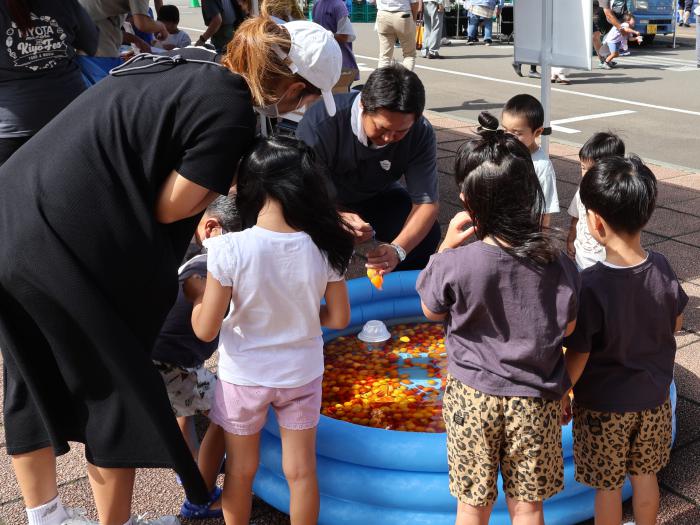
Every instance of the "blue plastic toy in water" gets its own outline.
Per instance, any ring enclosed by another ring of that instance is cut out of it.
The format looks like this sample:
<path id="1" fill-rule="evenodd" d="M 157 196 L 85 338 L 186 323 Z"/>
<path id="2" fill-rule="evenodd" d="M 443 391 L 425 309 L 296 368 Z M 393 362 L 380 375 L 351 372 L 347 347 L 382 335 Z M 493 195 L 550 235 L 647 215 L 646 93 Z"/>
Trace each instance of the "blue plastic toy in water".
<path id="1" fill-rule="evenodd" d="M 317 436 L 317 468 L 321 498 L 320 525 L 327 525 L 454 525 L 457 501 L 449 494 L 445 434 L 394 431 L 361 426 L 321 415 Z M 377 319 L 389 322 L 405 322 L 409 319 L 419 322 L 425 322 L 415 288 L 415 282 L 419 272 L 396 272 L 384 277 L 383 291 L 375 290 L 367 278 L 354 279 L 348 283 L 352 314 L 350 326 L 342 332 L 325 332 L 324 340 L 329 341 L 341 335 L 357 333 L 367 320 Z M 563 444 L 565 467 L 565 490 L 544 503 L 545 518 L 547 525 L 572 525 L 592 517 L 594 510 L 594 490 L 575 481 L 573 459 L 571 424 L 563 428 Z M 278 425 L 271 411 L 261 438 L 261 463 L 254 484 L 254 492 L 265 501 L 283 512 L 289 513 L 289 491 L 281 466 L 281 445 Z M 500 482 L 500 493 L 490 520 L 491 525 L 511 524 Z M 671 398 L 674 412 L 673 427 L 675 437 L 676 388 L 671 384 Z M 623 490 L 623 497 L 631 496 L 631 487 L 628 481 Z"/>

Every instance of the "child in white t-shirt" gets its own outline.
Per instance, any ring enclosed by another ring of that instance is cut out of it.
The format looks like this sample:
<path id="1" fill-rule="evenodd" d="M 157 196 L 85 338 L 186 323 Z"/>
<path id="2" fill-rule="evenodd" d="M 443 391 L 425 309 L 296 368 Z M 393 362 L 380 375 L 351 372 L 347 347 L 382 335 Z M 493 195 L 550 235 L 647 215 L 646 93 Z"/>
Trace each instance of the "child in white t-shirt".
<path id="1" fill-rule="evenodd" d="M 164 5 L 158 12 L 157 20 L 164 24 L 168 32 L 167 38 L 163 41 L 156 40 L 151 43 L 153 47 L 169 50 L 191 46 L 191 40 L 188 34 L 178 28 L 180 17 L 179 9 L 174 5 Z"/>
<path id="2" fill-rule="evenodd" d="M 608 46 L 609 53 L 605 58 L 602 66 L 614 67 L 615 64 L 614 59 L 620 56 L 624 56 L 629 54 L 628 47 L 628 41 L 632 39 L 636 39 L 638 43 L 642 43 L 642 38 L 641 33 L 633 29 L 635 22 L 634 18 L 630 13 L 626 13 L 623 17 L 624 21 L 619 29 L 613 26 L 605 36 L 603 40 L 603 44 Z"/>
<path id="3" fill-rule="evenodd" d="M 578 189 L 568 209 L 568 213 L 572 216 L 567 242 L 567 254 L 574 259 L 580 271 L 606 259 L 606 252 L 604 246 L 597 242 L 588 229 L 588 224 L 586 220 L 586 210 L 581 201 Z M 609 132 L 598 132 L 588 139 L 579 152 L 582 176 L 600 160 L 608 157 L 625 155 L 625 144 L 619 136 Z"/>
<path id="4" fill-rule="evenodd" d="M 252 498 L 252 484 L 258 466 L 260 433 L 271 405 L 275 410 L 282 440 L 284 471 L 296 473 L 289 478 L 291 522 L 316 523 L 318 514 L 319 498 L 315 469 L 315 431 L 320 417 L 322 380 L 324 365 L 321 325 L 339 330 L 348 324 L 351 315 L 344 276 L 353 248 L 353 239 L 331 200 L 323 177 L 314 164 L 312 151 L 300 141 L 285 136 L 259 140 L 241 163 L 237 183 L 237 205 L 245 230 L 209 239 L 205 245 L 208 251 L 206 288 L 202 299 L 195 299 L 192 317 L 193 330 L 201 340 L 211 340 L 219 334 L 219 373 L 210 419 L 225 430 L 227 460 L 223 504 L 226 523 L 248 523 Z"/>
<path id="5" fill-rule="evenodd" d="M 529 94 L 520 94 L 511 98 L 504 107 L 502 114 L 502 126 L 506 133 L 514 134 L 530 151 L 537 176 L 544 194 L 545 204 L 543 226 L 550 226 L 551 214 L 560 212 L 556 183 L 556 176 L 552 163 L 548 156 L 540 147 L 537 142 L 538 138 L 545 133 L 544 124 L 544 110 L 539 100 Z"/>

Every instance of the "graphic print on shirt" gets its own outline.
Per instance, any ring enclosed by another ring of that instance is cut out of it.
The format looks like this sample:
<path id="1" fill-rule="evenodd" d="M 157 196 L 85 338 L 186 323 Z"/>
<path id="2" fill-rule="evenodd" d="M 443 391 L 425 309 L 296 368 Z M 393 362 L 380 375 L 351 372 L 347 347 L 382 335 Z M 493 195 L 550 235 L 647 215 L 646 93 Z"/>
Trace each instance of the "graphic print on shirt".
<path id="1" fill-rule="evenodd" d="M 6 43 L 7 52 L 14 62 L 14 68 L 25 68 L 35 71 L 53 68 L 61 61 L 68 58 L 67 34 L 54 18 L 47 16 L 39 17 L 31 13 L 32 26 L 23 34 L 13 21 L 6 33 Z"/>
<path id="2" fill-rule="evenodd" d="M 391 162 L 388 160 L 382 160 L 381 162 L 380 160 L 380 165 L 385 171 L 389 171 L 391 167 Z"/>

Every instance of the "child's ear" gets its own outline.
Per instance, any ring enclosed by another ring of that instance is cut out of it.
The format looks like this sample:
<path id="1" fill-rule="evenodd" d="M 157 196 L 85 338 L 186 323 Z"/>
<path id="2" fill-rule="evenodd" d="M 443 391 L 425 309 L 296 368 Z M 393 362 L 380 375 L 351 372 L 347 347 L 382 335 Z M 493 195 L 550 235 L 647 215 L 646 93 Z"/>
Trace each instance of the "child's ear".
<path id="1" fill-rule="evenodd" d="M 542 134 L 544 131 L 544 127 L 540 127 L 534 131 L 534 136 L 535 138 L 539 138 Z"/>
<path id="2" fill-rule="evenodd" d="M 460 200 L 464 203 L 465 203 L 465 197 L 463 192 L 460 192 L 459 195 Z"/>

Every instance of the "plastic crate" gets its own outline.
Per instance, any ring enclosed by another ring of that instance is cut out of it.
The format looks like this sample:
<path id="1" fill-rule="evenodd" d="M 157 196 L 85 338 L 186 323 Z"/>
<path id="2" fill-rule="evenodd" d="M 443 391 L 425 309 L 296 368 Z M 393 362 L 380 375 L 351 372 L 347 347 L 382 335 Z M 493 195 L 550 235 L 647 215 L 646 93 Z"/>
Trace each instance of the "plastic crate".
<path id="1" fill-rule="evenodd" d="M 353 0 L 352 3 L 351 9 L 349 9 L 350 13 L 351 22 L 363 23 L 368 22 L 373 23 L 376 19 L 376 4 L 370 4 L 365 1 L 357 0 Z M 308 21 L 312 19 L 313 2 L 310 1 L 304 9 L 304 14 Z"/>

